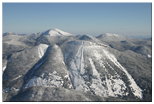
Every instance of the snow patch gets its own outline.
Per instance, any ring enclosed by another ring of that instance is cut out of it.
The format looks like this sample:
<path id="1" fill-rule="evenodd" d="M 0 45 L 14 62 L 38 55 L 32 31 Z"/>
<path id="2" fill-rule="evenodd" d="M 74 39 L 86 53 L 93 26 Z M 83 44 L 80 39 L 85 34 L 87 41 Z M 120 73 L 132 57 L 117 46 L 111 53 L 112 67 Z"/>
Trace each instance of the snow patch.
<path id="1" fill-rule="evenodd" d="M 146 56 L 149 58 L 151 58 L 151 55 L 149 54 Z"/>
<path id="2" fill-rule="evenodd" d="M 120 96 L 124 96 L 128 95 L 128 92 L 126 90 L 126 86 L 124 82 L 123 82 L 119 76 L 120 75 L 116 75 L 114 76 L 110 76 L 110 78 L 107 78 L 107 76 L 105 77 L 106 79 L 106 83 L 108 87 L 107 86 L 108 90 L 108 95 L 111 96 L 118 97 L 120 94 Z"/>
<path id="3" fill-rule="evenodd" d="M 89 62 L 90 62 L 92 68 L 93 76 L 97 78 L 93 78 L 92 81 L 90 88 L 94 91 L 96 95 L 107 97 L 107 93 L 105 89 L 106 88 L 102 86 L 102 84 L 100 76 L 97 70 L 96 69 L 94 64 L 91 58 L 89 58 Z"/>
<path id="4" fill-rule="evenodd" d="M 84 62 L 83 53 L 84 49 L 83 51 L 84 47 L 83 46 L 83 41 L 82 44 L 79 48 L 77 53 L 75 57 L 75 63 L 78 71 L 82 74 L 84 74 L 85 70 L 84 69 Z"/>
<path id="5" fill-rule="evenodd" d="M 131 90 L 135 96 L 139 97 L 137 98 L 142 98 L 142 91 L 136 83 L 132 77 L 123 66 L 119 63 L 114 55 L 109 53 L 108 51 L 104 50 L 104 53 L 107 57 L 109 59 L 118 67 L 125 73 L 129 80 L 130 84 L 129 87 L 130 85 Z"/>
<path id="6" fill-rule="evenodd" d="M 18 75 L 18 76 L 12 79 L 11 81 L 13 81 L 19 79 L 21 76 L 22 78 L 22 75 Z"/>
<path id="7" fill-rule="evenodd" d="M 82 42 L 79 48 L 78 49 L 78 50 L 75 56 L 73 57 L 75 58 L 70 61 L 70 71 L 69 69 L 70 73 L 70 76 L 73 86 L 76 90 L 84 91 L 85 92 L 89 90 L 88 86 L 86 85 L 84 80 L 82 76 L 85 72 L 84 65 L 84 58 L 83 54 L 84 50 L 84 45 L 83 47 L 84 42 Z"/>
<path id="8" fill-rule="evenodd" d="M 73 41 L 66 43 L 73 48 L 66 50 L 67 56 L 65 54 L 65 61 L 68 62 L 69 68 L 69 72 L 70 78 L 72 82 L 74 89 L 85 92 L 90 91 L 97 95 L 105 97 L 109 97 L 110 96 L 114 97 L 123 96 L 127 96 L 129 92 L 127 89 L 126 83 L 125 83 L 117 72 L 112 65 L 115 66 L 117 66 L 118 69 L 123 71 L 128 78 L 128 79 L 130 83 L 129 87 L 131 88 L 132 93 L 136 96 L 140 98 L 142 98 L 142 90 L 139 88 L 134 80 L 124 67 L 118 62 L 114 55 L 108 52 L 106 47 L 90 42 L 84 41 Z M 94 61 L 98 63 L 95 65 Z M 73 50 L 77 50 L 77 54 L 76 51 Z M 98 68 L 100 69 L 95 69 Z M 97 68 L 96 66 L 97 64 Z"/>
<path id="9" fill-rule="evenodd" d="M 89 62 L 90 62 L 92 68 L 93 76 L 94 76 L 98 77 L 99 75 L 98 71 L 97 71 L 93 62 L 91 58 L 89 58 Z"/>
<path id="10" fill-rule="evenodd" d="M 92 83 L 90 87 L 91 88 L 93 89 L 96 95 L 98 95 L 106 97 L 110 96 L 117 97 L 120 95 L 120 96 L 124 96 L 128 95 L 128 92 L 126 92 L 126 86 L 124 82 L 123 82 L 118 74 L 113 75 L 115 76 L 110 75 L 110 74 L 107 70 L 105 66 L 101 60 L 99 63 L 103 64 L 99 66 L 102 66 L 106 73 L 105 78 L 106 79 L 101 81 L 101 79 L 100 75 L 96 69 L 94 64 L 91 58 L 89 58 L 90 63 L 92 67 L 93 73 L 93 75 L 97 78 L 93 78 L 92 81 Z"/>
<path id="11" fill-rule="evenodd" d="M 6 64 L 2 69 L 3 73 L 4 72 L 6 68 Z"/>
<path id="12" fill-rule="evenodd" d="M 42 57 L 46 51 L 48 47 L 48 45 L 44 44 L 40 44 L 38 47 L 38 52 L 39 58 L 43 58 Z"/>
<path id="13" fill-rule="evenodd" d="M 82 78 L 80 73 L 76 66 L 75 62 L 73 59 L 70 64 L 70 71 L 69 69 L 70 73 L 69 72 L 70 76 L 73 86 L 76 90 L 79 90 L 82 91 L 80 90 L 87 91 L 87 85 L 86 87 L 85 82 L 83 78 Z"/>
<path id="14" fill-rule="evenodd" d="M 62 87 L 64 83 L 63 78 L 62 80 L 62 76 L 61 78 L 55 70 L 54 72 L 50 73 L 43 73 L 40 77 L 36 77 L 36 76 L 31 79 L 25 86 L 25 88 L 28 88 L 34 86 L 38 86 L 53 87 Z"/>

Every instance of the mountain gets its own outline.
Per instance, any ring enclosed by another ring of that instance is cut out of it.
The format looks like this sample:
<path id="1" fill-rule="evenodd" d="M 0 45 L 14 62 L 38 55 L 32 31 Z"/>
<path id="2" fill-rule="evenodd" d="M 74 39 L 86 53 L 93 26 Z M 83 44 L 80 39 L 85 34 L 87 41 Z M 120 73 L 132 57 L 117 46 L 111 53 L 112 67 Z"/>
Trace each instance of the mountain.
<path id="1" fill-rule="evenodd" d="M 11 35 L 3 36 L 3 101 L 151 101 L 152 82 L 152 66 L 151 45 L 150 40 L 133 40 L 125 38 L 119 38 L 119 36 L 111 34 L 106 34 L 105 36 L 97 37 L 86 35 L 82 35 L 76 36 L 58 29 L 51 29 L 44 32 L 37 34 L 26 35 L 22 36 L 16 35 L 13 38 Z M 111 38 L 111 40 L 106 40 L 107 38 L 110 39 L 109 37 L 118 37 L 116 38 Z"/>
<path id="2" fill-rule="evenodd" d="M 42 33 L 42 35 L 56 36 L 69 36 L 73 34 L 68 33 L 56 28 L 52 29 L 50 29 Z"/>
<path id="3" fill-rule="evenodd" d="M 105 33 L 107 34 L 104 34 L 97 36 L 97 39 L 103 42 L 104 42 L 111 47 L 117 50 L 122 51 L 130 50 L 145 56 L 149 58 L 151 57 L 152 51 L 151 53 L 152 46 L 151 42 L 152 43 L 151 39 L 132 39 L 121 36 L 117 34 Z"/>
<path id="4" fill-rule="evenodd" d="M 59 29 L 58 29 L 54 28 L 56 29 L 51 29 L 47 30 L 44 32 L 40 33 L 38 38 L 35 40 L 37 40 L 36 44 L 40 44 L 41 43 L 53 45 L 56 43 L 57 44 L 61 44 L 61 42 L 62 42 L 69 38 L 73 36 L 71 33 L 68 33 L 63 31 Z"/>
<path id="5" fill-rule="evenodd" d="M 108 97 L 114 96 L 112 97 L 121 96 L 126 96 L 130 93 L 133 93 L 135 97 L 142 98 L 142 94 L 141 90 L 137 85 L 131 76 L 126 70 L 117 60 L 115 56 L 108 51 L 106 47 L 98 45 L 94 43 L 85 41 L 72 41 L 66 44 L 69 45 L 64 47 L 70 47 L 71 49 L 72 50 L 65 49 L 66 51 L 64 55 L 65 58 L 70 72 L 70 78 L 72 79 L 72 83 L 75 89 L 81 91 L 85 92 L 90 91 L 95 92 L 93 93 L 99 96 Z M 130 84 L 128 87 L 124 80 L 122 80 L 120 73 L 123 73 L 123 77 L 127 78 L 127 82 L 128 80 Z M 128 90 L 129 88 L 133 91 L 127 91 L 127 88 Z M 70 57 L 70 54 L 72 54 L 72 57 Z"/>
<path id="6" fill-rule="evenodd" d="M 118 34 L 108 33 L 104 33 L 106 34 L 102 34 L 98 36 L 97 37 L 97 38 L 103 41 L 107 41 L 107 42 L 111 41 L 115 41 L 126 40 L 126 37 L 122 36 Z"/>

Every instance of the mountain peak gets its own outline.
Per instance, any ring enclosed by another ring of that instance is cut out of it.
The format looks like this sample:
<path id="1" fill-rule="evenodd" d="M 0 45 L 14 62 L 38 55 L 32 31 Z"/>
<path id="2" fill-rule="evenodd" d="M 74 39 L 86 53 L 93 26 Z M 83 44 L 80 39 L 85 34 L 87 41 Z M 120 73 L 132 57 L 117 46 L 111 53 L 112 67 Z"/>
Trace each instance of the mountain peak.
<path id="1" fill-rule="evenodd" d="M 57 28 L 52 28 L 49 30 L 61 31 L 63 31 Z"/>
<path id="2" fill-rule="evenodd" d="M 57 28 L 52 28 L 42 33 L 42 35 L 46 35 L 55 36 L 68 36 L 72 35 L 72 34 L 65 32 Z"/>

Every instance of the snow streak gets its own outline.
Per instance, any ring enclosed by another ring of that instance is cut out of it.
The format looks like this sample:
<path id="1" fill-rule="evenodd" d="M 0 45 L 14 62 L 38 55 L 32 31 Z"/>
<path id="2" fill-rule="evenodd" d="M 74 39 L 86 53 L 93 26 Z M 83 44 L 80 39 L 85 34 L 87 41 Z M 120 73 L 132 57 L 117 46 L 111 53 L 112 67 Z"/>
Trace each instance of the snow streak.
<path id="1" fill-rule="evenodd" d="M 72 54 L 74 55 L 70 62 L 69 71 L 70 77 L 73 85 L 76 90 L 85 91 L 83 92 L 91 91 L 95 94 L 97 95 L 106 97 L 111 96 L 115 97 L 122 96 L 127 96 L 129 92 L 128 91 L 125 83 L 120 76 L 112 66 L 114 65 L 118 67 L 117 68 L 124 72 L 128 79 L 130 83 L 129 86 L 130 87 L 132 92 L 134 95 L 135 96 L 139 98 L 142 98 L 142 91 L 138 86 L 132 77 L 123 66 L 119 63 L 114 55 L 107 51 L 107 47 L 102 46 L 95 44 L 90 43 L 92 42 L 80 41 L 81 44 L 76 44 L 78 45 L 78 49 L 76 54 Z M 86 74 L 88 70 L 91 70 L 91 79 L 89 74 Z M 86 69 L 87 66 L 89 66 L 90 63 L 91 68 Z M 105 74 L 100 73 L 99 70 L 103 72 Z M 87 79 L 92 81 L 88 82 L 87 82 Z M 72 52 L 70 53 L 74 52 L 73 48 L 72 50 L 71 48 Z M 97 67 L 95 63 L 95 61 L 97 63 Z M 67 58 L 65 57 L 67 60 L 68 58 L 67 56 Z M 110 61 L 110 62 L 107 61 L 111 60 Z"/>

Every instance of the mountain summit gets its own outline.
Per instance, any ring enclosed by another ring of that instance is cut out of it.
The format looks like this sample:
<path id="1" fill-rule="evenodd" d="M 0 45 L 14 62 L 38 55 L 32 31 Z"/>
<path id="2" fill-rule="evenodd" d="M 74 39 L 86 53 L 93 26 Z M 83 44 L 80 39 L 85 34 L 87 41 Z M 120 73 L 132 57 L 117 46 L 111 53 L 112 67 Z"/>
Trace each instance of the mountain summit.
<path id="1" fill-rule="evenodd" d="M 53 29 L 50 29 L 42 33 L 42 35 L 46 35 L 55 36 L 69 36 L 73 34 L 68 33 L 56 28 Z"/>

